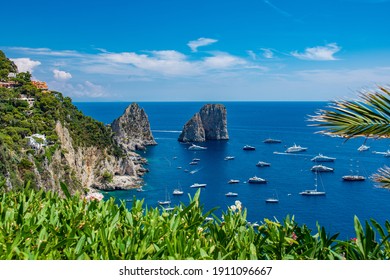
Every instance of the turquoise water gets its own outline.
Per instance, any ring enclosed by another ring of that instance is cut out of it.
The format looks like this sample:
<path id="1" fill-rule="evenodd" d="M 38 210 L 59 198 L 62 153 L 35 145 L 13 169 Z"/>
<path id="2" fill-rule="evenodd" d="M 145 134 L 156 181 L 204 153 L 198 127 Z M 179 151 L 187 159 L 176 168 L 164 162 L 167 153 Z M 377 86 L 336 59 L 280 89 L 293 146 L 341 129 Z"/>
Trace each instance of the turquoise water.
<path id="1" fill-rule="evenodd" d="M 340 232 L 340 236 L 344 238 L 354 237 L 353 218 L 356 214 L 361 221 L 373 218 L 382 224 L 390 217 L 388 207 L 390 200 L 390 191 L 378 188 L 368 179 L 363 182 L 343 182 L 341 177 L 353 171 L 368 177 L 379 168 L 390 164 L 390 159 L 372 151 L 387 151 L 390 141 L 368 139 L 366 145 L 370 146 L 370 151 L 358 152 L 357 148 L 363 143 L 364 139 L 353 139 L 346 142 L 340 138 L 333 138 L 316 133 L 319 129 L 308 125 L 308 115 L 313 115 L 317 109 L 325 108 L 326 103 L 320 102 L 225 102 L 228 114 L 228 128 L 230 139 L 226 141 L 212 141 L 201 144 L 208 149 L 204 151 L 188 151 L 188 145 L 179 143 L 177 139 L 185 122 L 205 104 L 198 102 L 190 103 L 180 102 L 178 103 L 140 103 L 148 115 L 152 131 L 159 145 L 148 148 L 147 152 L 140 154 L 148 159 L 150 173 L 145 175 L 145 192 L 127 191 L 106 192 L 105 197 L 113 196 L 119 199 L 130 199 L 134 196 L 141 199 L 150 207 L 158 207 L 157 201 L 165 199 L 166 193 L 170 194 L 172 205 L 188 202 L 188 195 L 193 195 L 197 189 L 188 187 L 194 183 L 207 183 L 207 187 L 201 191 L 201 201 L 207 210 L 218 206 L 217 216 L 236 200 L 240 200 L 248 212 L 248 220 L 252 222 L 260 222 L 265 218 L 282 220 L 287 215 L 294 215 L 299 224 L 306 224 L 315 231 L 316 221 L 331 233 Z M 122 114 L 129 103 L 75 103 L 84 113 L 108 124 Z M 336 158 L 335 162 L 323 164 L 335 169 L 332 173 L 321 173 L 318 179 L 318 189 L 327 193 L 325 197 L 306 197 L 299 195 L 302 190 L 314 188 L 315 174 L 309 170 L 314 164 L 310 159 L 319 153 Z M 305 152 L 296 154 L 282 153 L 295 143 L 309 149 Z M 243 183 L 255 175 L 267 180 L 268 184 L 256 185 Z M 270 137 L 282 140 L 282 144 L 263 144 L 263 140 Z M 179 184 L 183 188 L 184 196 L 174 197 L 172 192 Z M 278 195 L 279 204 L 266 204 L 264 199 Z M 271 163 L 271 167 L 256 167 L 257 161 L 265 161 Z M 255 151 L 243 151 L 242 147 L 247 144 L 257 147 Z M 225 193 L 230 191 L 238 193 L 238 197 L 226 197 Z M 193 158 L 200 158 L 198 165 L 189 165 Z M 232 185 L 227 183 L 231 179 L 238 179 L 241 183 Z M 235 160 L 225 161 L 225 156 L 235 156 Z"/>

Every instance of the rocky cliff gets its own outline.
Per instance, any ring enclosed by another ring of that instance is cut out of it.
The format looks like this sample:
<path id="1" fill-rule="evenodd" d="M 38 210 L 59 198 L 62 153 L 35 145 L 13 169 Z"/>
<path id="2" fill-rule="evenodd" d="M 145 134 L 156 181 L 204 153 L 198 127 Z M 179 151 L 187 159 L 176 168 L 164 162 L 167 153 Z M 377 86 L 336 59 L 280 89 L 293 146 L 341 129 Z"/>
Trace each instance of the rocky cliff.
<path id="1" fill-rule="evenodd" d="M 227 140 L 229 139 L 227 127 L 227 114 L 226 107 L 221 104 L 206 104 L 201 108 L 200 112 L 195 114 L 184 126 L 178 140 L 182 142 L 203 142 L 207 140 Z"/>
<path id="2" fill-rule="evenodd" d="M 129 152 L 136 150 L 144 150 L 146 146 L 155 145 L 157 144 L 151 132 L 148 117 L 144 110 L 137 105 L 139 104 L 133 103 L 127 107 L 122 116 L 113 121 L 111 125 L 112 130 L 114 133 L 114 138 L 119 145 L 125 150 Z"/>

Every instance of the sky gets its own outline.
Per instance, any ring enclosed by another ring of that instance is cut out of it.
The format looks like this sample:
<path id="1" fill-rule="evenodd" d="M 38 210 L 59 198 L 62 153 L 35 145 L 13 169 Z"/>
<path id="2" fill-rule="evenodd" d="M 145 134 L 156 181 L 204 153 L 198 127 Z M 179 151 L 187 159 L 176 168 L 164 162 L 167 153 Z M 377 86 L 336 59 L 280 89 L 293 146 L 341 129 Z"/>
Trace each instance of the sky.
<path id="1" fill-rule="evenodd" d="M 220 0 L 136 0 L 86 1 L 79 0 L 55 1 L 2 1 L 0 49 L 17 64 L 19 71 L 30 71 L 34 79 L 47 82 L 50 89 L 59 91 L 77 101 L 250 101 L 322 101 L 357 97 L 359 92 L 390 84 L 390 0 L 242 0 L 238 1 Z"/>

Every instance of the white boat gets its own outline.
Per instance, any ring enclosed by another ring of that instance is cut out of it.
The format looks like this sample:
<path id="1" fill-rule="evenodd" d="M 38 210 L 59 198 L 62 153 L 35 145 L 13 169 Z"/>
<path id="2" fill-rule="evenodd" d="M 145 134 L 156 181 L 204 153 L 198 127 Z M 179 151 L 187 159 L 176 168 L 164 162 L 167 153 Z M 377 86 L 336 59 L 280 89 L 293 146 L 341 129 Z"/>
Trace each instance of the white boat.
<path id="1" fill-rule="evenodd" d="M 228 184 L 236 184 L 240 182 L 240 180 L 238 180 L 232 179 L 228 181 Z"/>
<path id="2" fill-rule="evenodd" d="M 311 159 L 311 161 L 318 162 L 333 162 L 336 158 L 325 156 L 321 154 L 318 155 Z"/>
<path id="3" fill-rule="evenodd" d="M 264 201 L 267 203 L 277 203 L 280 201 L 276 198 L 268 198 Z"/>
<path id="4" fill-rule="evenodd" d="M 223 159 L 226 160 L 232 160 L 236 158 L 233 156 L 227 156 Z"/>
<path id="5" fill-rule="evenodd" d="M 237 197 L 238 195 L 238 193 L 230 192 L 229 192 L 225 194 L 225 196 L 230 197 Z"/>
<path id="6" fill-rule="evenodd" d="M 202 184 L 196 183 L 195 183 L 189 187 L 192 188 L 204 188 L 208 185 L 206 184 L 204 184 L 200 183 Z"/>
<path id="7" fill-rule="evenodd" d="M 245 145 L 243 148 L 243 150 L 255 150 L 255 147 L 249 145 Z"/>
<path id="8" fill-rule="evenodd" d="M 174 189 L 172 194 L 175 195 L 183 195 L 184 192 L 180 189 L 178 188 L 179 189 Z"/>
<path id="9" fill-rule="evenodd" d="M 265 179 L 255 176 L 253 177 L 252 177 L 248 179 L 248 183 L 253 184 L 264 184 L 268 182 Z"/>
<path id="10" fill-rule="evenodd" d="M 322 165 L 314 165 L 311 169 L 311 171 L 316 172 L 333 172 L 334 170 L 333 168 Z"/>
<path id="11" fill-rule="evenodd" d="M 346 175 L 341 178 L 345 181 L 364 181 L 366 178 L 364 176 L 356 175 Z"/>
<path id="12" fill-rule="evenodd" d="M 144 192 L 144 188 L 143 190 L 142 186 L 138 188 L 135 190 L 138 192 Z"/>
<path id="13" fill-rule="evenodd" d="M 324 191 L 318 191 L 318 184 L 317 182 L 318 172 L 316 172 L 314 188 L 315 189 L 305 190 L 299 193 L 300 195 L 309 196 L 322 196 L 326 195 L 326 192 Z"/>
<path id="14" fill-rule="evenodd" d="M 187 149 L 190 150 L 204 150 L 208 148 L 206 147 L 200 146 L 193 144 Z"/>
<path id="15" fill-rule="evenodd" d="M 294 145 L 288 148 L 286 148 L 288 149 L 284 152 L 289 153 L 302 152 L 307 150 L 307 148 L 305 147 L 301 147 L 300 145 L 296 145 L 294 142 Z"/>
<path id="16" fill-rule="evenodd" d="M 198 163 L 198 161 L 193 161 L 188 164 L 190 165 L 197 165 Z"/>
<path id="17" fill-rule="evenodd" d="M 359 152 L 370 150 L 369 149 L 370 147 L 363 144 L 357 149 Z"/>
<path id="18" fill-rule="evenodd" d="M 263 161 L 259 161 L 256 165 L 256 166 L 261 167 L 268 167 L 272 164 Z"/>
<path id="19" fill-rule="evenodd" d="M 201 160 L 199 158 L 196 158 L 192 159 L 192 162 L 199 162 Z"/>
<path id="20" fill-rule="evenodd" d="M 160 200 L 159 199 L 158 204 L 163 206 L 166 205 L 170 205 L 171 201 L 167 191 L 166 189 L 166 195 L 165 200 Z"/>
<path id="21" fill-rule="evenodd" d="M 263 143 L 272 144 L 280 143 L 283 141 L 276 139 L 268 138 L 264 140 Z"/>
<path id="22" fill-rule="evenodd" d="M 266 199 L 265 202 L 268 203 L 278 203 L 279 201 L 276 191 L 275 191 L 274 195 L 271 197 Z"/>

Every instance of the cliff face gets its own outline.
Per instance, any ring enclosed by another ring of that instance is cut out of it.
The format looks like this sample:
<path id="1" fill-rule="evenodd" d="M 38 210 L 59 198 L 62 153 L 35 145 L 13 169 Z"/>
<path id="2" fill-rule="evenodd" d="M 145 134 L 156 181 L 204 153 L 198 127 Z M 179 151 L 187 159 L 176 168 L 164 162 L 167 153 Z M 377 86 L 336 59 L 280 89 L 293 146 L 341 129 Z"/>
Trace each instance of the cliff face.
<path id="1" fill-rule="evenodd" d="M 225 106 L 221 104 L 206 104 L 201 108 L 200 112 L 195 114 L 184 126 L 178 140 L 182 142 L 203 142 L 207 140 L 227 140 L 229 139 L 227 127 L 227 112 Z"/>
<path id="2" fill-rule="evenodd" d="M 119 145 L 125 150 L 129 152 L 136 150 L 144 150 L 146 146 L 153 145 L 157 144 L 151 132 L 148 117 L 143 109 L 139 107 L 137 103 L 133 103 L 129 106 L 128 106 L 122 116 L 113 121 L 111 125 L 112 130 L 114 133 L 114 138 Z"/>

